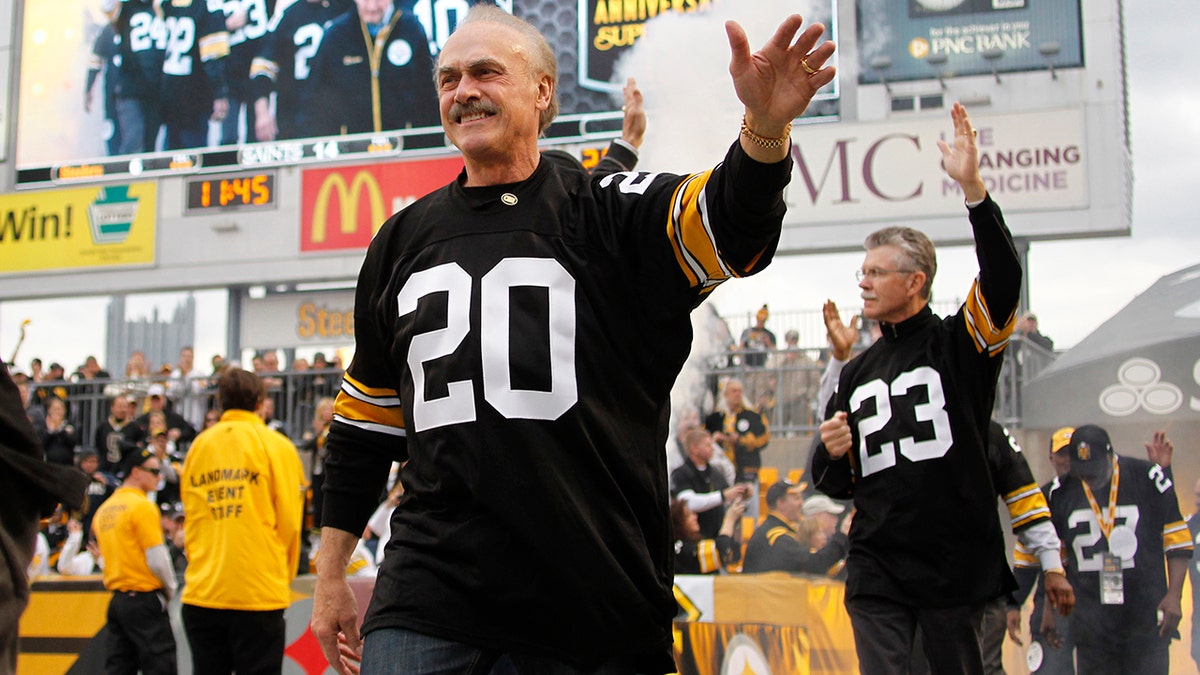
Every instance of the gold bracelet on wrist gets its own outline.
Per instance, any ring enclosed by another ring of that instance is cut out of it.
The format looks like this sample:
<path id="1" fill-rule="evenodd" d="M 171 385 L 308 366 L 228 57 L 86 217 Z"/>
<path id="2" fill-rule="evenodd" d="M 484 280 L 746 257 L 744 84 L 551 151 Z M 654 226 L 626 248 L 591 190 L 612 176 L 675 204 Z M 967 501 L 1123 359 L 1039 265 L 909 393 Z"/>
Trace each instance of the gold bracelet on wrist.
<path id="1" fill-rule="evenodd" d="M 1054 569 L 1048 569 L 1044 571 L 1044 575 L 1058 575 L 1066 577 L 1066 571 L 1060 568 L 1056 568 Z"/>
<path id="2" fill-rule="evenodd" d="M 781 147 L 789 141 L 792 124 L 789 122 L 785 128 L 782 136 L 778 138 L 767 138 L 759 135 L 750 129 L 746 121 L 745 115 L 743 115 L 741 130 L 741 134 L 746 136 L 751 142 L 765 149 L 776 149 Z"/>

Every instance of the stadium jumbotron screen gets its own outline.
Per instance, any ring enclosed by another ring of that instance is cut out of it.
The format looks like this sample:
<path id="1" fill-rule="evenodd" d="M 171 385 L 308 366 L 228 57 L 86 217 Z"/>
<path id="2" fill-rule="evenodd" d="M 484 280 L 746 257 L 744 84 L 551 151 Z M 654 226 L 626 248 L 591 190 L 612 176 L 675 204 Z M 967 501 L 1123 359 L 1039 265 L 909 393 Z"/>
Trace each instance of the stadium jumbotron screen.
<path id="1" fill-rule="evenodd" d="M 28 0 L 24 3 L 15 160 L 17 187 L 34 187 L 294 164 L 449 152 L 439 125 L 430 67 L 439 50 L 471 3 L 467 0 L 397 0 L 380 53 L 358 56 L 355 50 L 367 52 L 349 0 Z M 561 114 L 546 136 L 568 142 L 620 131 L 620 85 L 614 72 L 619 56 L 644 34 L 646 23 L 660 13 L 706 12 L 716 0 L 625 1 L 621 0 L 497 0 L 496 4 L 532 22 L 547 36 L 559 59 Z M 215 93 L 223 76 L 230 106 L 222 121 L 213 120 Z M 220 58 L 214 34 L 229 33 L 229 55 Z M 116 5 L 115 20 L 105 6 Z"/>

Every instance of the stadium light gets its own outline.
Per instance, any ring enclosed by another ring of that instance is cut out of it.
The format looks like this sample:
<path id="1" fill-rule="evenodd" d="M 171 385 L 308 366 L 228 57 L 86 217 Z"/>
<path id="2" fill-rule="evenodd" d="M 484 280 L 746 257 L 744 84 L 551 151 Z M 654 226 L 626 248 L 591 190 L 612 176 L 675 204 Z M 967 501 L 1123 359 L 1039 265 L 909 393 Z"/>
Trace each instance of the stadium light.
<path id="1" fill-rule="evenodd" d="M 947 63 L 949 57 L 944 53 L 937 53 L 929 55 L 926 60 L 927 64 L 933 68 L 935 76 L 939 83 L 942 90 L 946 90 L 946 86 L 942 72 L 940 67 Z"/>
<path id="2" fill-rule="evenodd" d="M 1052 79 L 1057 79 L 1057 75 L 1054 68 L 1053 58 L 1060 53 L 1061 49 L 1060 43 L 1056 41 L 1047 41 L 1038 46 L 1038 52 L 1046 59 L 1048 68 Z"/>
<path id="3" fill-rule="evenodd" d="M 1004 51 L 998 48 L 989 48 L 979 53 L 992 64 L 992 72 L 997 83 L 1001 83 L 996 64 L 996 61 L 1003 57 Z"/>
<path id="4" fill-rule="evenodd" d="M 892 65 L 892 60 L 889 56 L 883 55 L 873 57 L 868 64 L 878 74 L 880 81 L 884 86 L 886 91 L 890 94 L 891 92 L 890 84 L 886 81 L 884 74 Z"/>

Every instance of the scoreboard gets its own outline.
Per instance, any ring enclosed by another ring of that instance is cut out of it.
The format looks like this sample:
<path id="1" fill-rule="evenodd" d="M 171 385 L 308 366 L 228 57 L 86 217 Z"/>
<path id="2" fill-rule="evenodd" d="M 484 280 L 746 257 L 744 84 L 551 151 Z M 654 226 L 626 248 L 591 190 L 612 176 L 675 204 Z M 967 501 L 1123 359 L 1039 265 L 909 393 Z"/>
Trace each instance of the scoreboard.
<path id="1" fill-rule="evenodd" d="M 208 173 L 224 173 L 256 168 L 363 161 L 362 160 L 456 154 L 440 126 L 376 134 L 365 134 L 271 142 L 101 158 L 88 161 L 19 168 L 16 173 L 16 188 L 32 188 Z M 556 143 L 570 143 L 603 140 L 619 134 L 623 115 L 619 110 L 561 116 L 547 130 L 544 137 Z M 202 207 L 189 196 L 189 209 Z"/>

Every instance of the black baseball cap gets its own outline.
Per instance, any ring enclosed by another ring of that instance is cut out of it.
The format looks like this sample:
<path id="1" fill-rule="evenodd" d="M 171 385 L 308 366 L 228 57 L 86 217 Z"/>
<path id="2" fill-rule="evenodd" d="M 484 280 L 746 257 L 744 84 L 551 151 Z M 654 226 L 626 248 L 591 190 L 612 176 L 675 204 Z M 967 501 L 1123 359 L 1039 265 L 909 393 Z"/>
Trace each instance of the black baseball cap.
<path id="1" fill-rule="evenodd" d="M 768 507 L 772 507 L 787 494 L 792 493 L 801 493 L 803 488 L 795 484 L 788 480 L 784 479 L 772 484 L 768 489 L 766 496 L 766 502 Z"/>
<path id="2" fill-rule="evenodd" d="M 1089 464 L 1108 460 L 1112 453 L 1112 445 L 1108 434 L 1104 429 L 1094 425 L 1084 425 L 1076 428 L 1070 437 L 1070 441 L 1066 449 L 1070 457 L 1073 468 L 1076 463 Z"/>
<path id="3" fill-rule="evenodd" d="M 128 476 L 133 468 L 141 467 L 146 461 L 155 456 L 153 451 L 148 448 L 137 448 L 131 452 L 126 457 L 122 463 L 122 475 Z"/>

